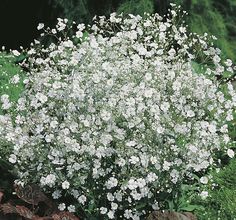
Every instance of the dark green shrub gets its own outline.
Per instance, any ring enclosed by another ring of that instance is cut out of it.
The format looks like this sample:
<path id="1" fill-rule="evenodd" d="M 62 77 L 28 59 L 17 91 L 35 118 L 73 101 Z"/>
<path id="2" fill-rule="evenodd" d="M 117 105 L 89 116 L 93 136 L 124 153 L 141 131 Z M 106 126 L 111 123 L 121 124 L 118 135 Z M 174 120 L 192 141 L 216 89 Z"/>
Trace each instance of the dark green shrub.
<path id="1" fill-rule="evenodd" d="M 117 9 L 117 12 L 119 13 L 130 14 L 128 13 L 135 14 L 144 14 L 144 12 L 151 13 L 155 12 L 154 11 L 154 1 L 152 0 L 128 0 L 124 1 L 123 0 L 123 4 L 122 2 Z"/>

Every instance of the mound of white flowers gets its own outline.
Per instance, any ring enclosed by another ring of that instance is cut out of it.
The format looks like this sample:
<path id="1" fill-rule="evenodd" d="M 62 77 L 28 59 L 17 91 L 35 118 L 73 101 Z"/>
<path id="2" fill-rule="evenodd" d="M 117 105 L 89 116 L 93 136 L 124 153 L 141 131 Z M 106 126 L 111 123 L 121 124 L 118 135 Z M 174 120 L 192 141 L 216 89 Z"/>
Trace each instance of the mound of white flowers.
<path id="1" fill-rule="evenodd" d="M 58 204 L 61 210 L 77 211 L 85 216 L 91 215 L 101 219 L 139 219 L 149 210 L 161 208 L 166 195 L 172 193 L 180 183 L 193 179 L 193 175 L 215 165 L 214 154 L 219 151 L 226 152 L 231 146 L 227 123 L 233 119 L 232 114 L 236 105 L 236 95 L 230 82 L 223 85 L 216 79 L 225 71 L 233 75 L 232 61 L 228 60 L 224 63 L 220 60 L 220 50 L 208 45 L 209 38 L 205 35 L 201 37 L 195 34 L 188 34 L 184 25 L 175 25 L 179 15 L 173 10 L 170 17 L 164 19 L 156 14 L 143 17 L 130 15 L 126 18 L 120 15 L 112 14 L 109 19 L 98 17 L 92 26 L 78 25 L 76 35 L 71 38 L 61 38 L 59 33 L 66 32 L 67 20 L 60 19 L 55 29 L 45 29 L 46 34 L 56 34 L 58 41 L 45 48 L 39 46 L 38 41 L 28 52 L 29 57 L 26 62 L 29 71 L 26 79 L 24 79 L 25 89 L 17 103 L 11 103 L 7 95 L 1 97 L 2 107 L 6 113 L 0 117 L 0 132 L 1 140 L 5 140 L 13 146 L 8 160 L 15 164 L 19 172 L 19 180 L 24 183 L 38 182 L 45 190 L 52 193 L 52 198 L 60 200 L 61 195 L 71 198 Z M 192 65 L 199 52 L 212 64 L 201 74 L 196 73 Z M 224 85 L 225 93 L 221 92 Z"/>

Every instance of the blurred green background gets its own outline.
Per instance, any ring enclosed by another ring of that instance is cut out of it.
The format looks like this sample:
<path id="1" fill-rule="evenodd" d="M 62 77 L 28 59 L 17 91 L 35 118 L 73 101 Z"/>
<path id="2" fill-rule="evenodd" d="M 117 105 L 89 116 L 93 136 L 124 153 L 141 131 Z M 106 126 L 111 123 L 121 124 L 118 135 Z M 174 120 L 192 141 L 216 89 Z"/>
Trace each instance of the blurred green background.
<path id="1" fill-rule="evenodd" d="M 95 14 L 103 14 L 107 15 L 114 11 L 120 13 L 122 12 L 126 14 L 130 13 L 135 14 L 142 14 L 146 12 L 152 13 L 156 12 L 162 15 L 166 14 L 171 2 L 183 7 L 190 15 L 186 18 L 187 23 L 190 27 L 190 31 L 202 34 L 206 32 L 215 36 L 218 37 L 217 46 L 221 48 L 224 54 L 229 58 L 236 60 L 236 55 L 235 51 L 236 45 L 236 0 L 99 0 L 52 0 L 51 2 L 57 10 L 59 9 L 61 16 L 80 22 L 89 23 Z"/>

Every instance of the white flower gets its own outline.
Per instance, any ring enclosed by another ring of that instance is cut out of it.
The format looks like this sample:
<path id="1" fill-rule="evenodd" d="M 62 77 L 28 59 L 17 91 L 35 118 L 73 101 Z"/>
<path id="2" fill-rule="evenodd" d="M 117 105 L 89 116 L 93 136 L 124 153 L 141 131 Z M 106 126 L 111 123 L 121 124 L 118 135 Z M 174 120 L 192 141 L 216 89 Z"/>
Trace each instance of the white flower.
<path id="1" fill-rule="evenodd" d="M 184 27 L 180 27 L 179 29 L 181 33 L 185 33 L 186 32 L 186 28 Z"/>
<path id="2" fill-rule="evenodd" d="M 198 152 L 198 148 L 195 146 L 191 144 L 187 146 L 189 147 L 188 148 L 194 153 L 197 153 Z"/>
<path id="3" fill-rule="evenodd" d="M 151 98 L 153 94 L 153 90 L 151 89 L 147 89 L 146 91 L 145 89 L 144 96 L 147 98 Z"/>
<path id="4" fill-rule="evenodd" d="M 58 208 L 60 211 L 64 211 L 66 208 L 66 207 L 65 203 L 60 203 L 58 206 Z"/>
<path id="5" fill-rule="evenodd" d="M 132 217 L 132 220 L 140 220 L 140 216 L 138 214 L 134 214 Z"/>
<path id="6" fill-rule="evenodd" d="M 208 128 L 211 133 L 215 133 L 217 129 L 216 130 L 216 125 L 212 124 L 209 124 Z"/>
<path id="7" fill-rule="evenodd" d="M 146 184 L 146 183 L 145 179 L 141 178 L 139 178 L 135 181 L 137 181 L 137 184 L 139 188 L 143 188 Z"/>
<path id="8" fill-rule="evenodd" d="M 109 189 L 116 187 L 118 183 L 118 180 L 116 178 L 112 177 L 106 182 L 106 186 L 108 190 Z"/>
<path id="9" fill-rule="evenodd" d="M 105 121 L 109 121 L 111 117 L 111 113 L 105 110 L 101 112 L 101 118 Z"/>
<path id="10" fill-rule="evenodd" d="M 158 157 L 152 156 L 151 155 L 150 162 L 153 164 L 157 163 L 157 158 Z"/>
<path id="11" fill-rule="evenodd" d="M 41 185 L 47 185 L 51 187 L 55 184 L 56 178 L 57 177 L 53 174 L 50 174 L 45 177 L 42 176 L 40 180 Z"/>
<path id="12" fill-rule="evenodd" d="M 52 29 L 51 32 L 52 30 L 52 34 L 56 34 L 57 33 L 56 29 Z"/>
<path id="13" fill-rule="evenodd" d="M 7 110 L 11 108 L 12 106 L 13 105 L 9 102 L 4 102 L 2 105 L 2 109 Z"/>
<path id="14" fill-rule="evenodd" d="M 54 183 L 56 180 L 56 176 L 54 174 L 50 174 L 46 176 L 46 182 L 50 184 L 50 183 Z"/>
<path id="15" fill-rule="evenodd" d="M 82 204 L 83 206 L 87 200 L 86 196 L 85 195 L 81 195 L 78 199 L 78 202 Z"/>
<path id="16" fill-rule="evenodd" d="M 64 47 L 71 48 L 73 47 L 73 42 L 70 40 L 66 40 L 68 41 L 64 41 L 63 44 Z"/>
<path id="17" fill-rule="evenodd" d="M 166 27 L 167 28 L 165 24 L 163 23 L 161 23 L 159 27 L 159 30 L 162 32 L 166 31 Z"/>
<path id="18" fill-rule="evenodd" d="M 174 48 L 173 48 L 169 50 L 168 53 L 172 59 L 175 55 L 176 53 L 176 52 Z"/>
<path id="19" fill-rule="evenodd" d="M 124 216 L 126 219 L 130 219 L 132 216 L 132 210 L 128 209 L 126 209 L 124 215 Z"/>
<path id="20" fill-rule="evenodd" d="M 116 200 L 120 202 L 122 201 L 122 194 L 120 192 L 116 192 L 115 194 L 114 192 L 115 198 Z"/>
<path id="21" fill-rule="evenodd" d="M 163 112 L 167 112 L 170 106 L 171 105 L 167 102 L 163 102 L 160 107 Z"/>
<path id="22" fill-rule="evenodd" d="M 2 103 L 7 102 L 9 101 L 9 95 L 8 94 L 5 94 L 1 95 L 1 102 L 4 102 Z"/>
<path id="23" fill-rule="evenodd" d="M 133 190 L 137 188 L 138 186 L 137 182 L 133 179 L 130 179 L 128 182 L 128 188 L 131 190 Z"/>
<path id="24" fill-rule="evenodd" d="M 58 31 L 62 31 L 66 28 L 66 24 L 65 20 L 64 20 L 60 18 L 56 19 L 58 20 L 58 22 L 56 26 Z"/>
<path id="25" fill-rule="evenodd" d="M 104 215 L 105 214 L 106 214 L 108 210 L 106 209 L 108 208 L 102 207 L 100 209 L 100 213 Z"/>
<path id="26" fill-rule="evenodd" d="M 45 136 L 45 141 L 48 143 L 50 143 L 52 140 L 54 136 L 51 134 Z"/>
<path id="27" fill-rule="evenodd" d="M 11 80 L 11 83 L 15 84 L 19 83 L 20 79 L 19 74 L 17 74 L 13 76 Z"/>
<path id="28" fill-rule="evenodd" d="M 164 161 L 163 165 L 163 169 L 167 171 L 170 169 L 171 163 L 167 161 Z"/>
<path id="29" fill-rule="evenodd" d="M 69 189 L 70 185 L 71 184 L 67 181 L 64 181 L 62 184 L 62 189 Z"/>
<path id="30" fill-rule="evenodd" d="M 147 54 L 147 49 L 146 48 L 142 46 L 143 47 L 138 47 L 138 51 L 139 55 L 144 56 Z"/>
<path id="31" fill-rule="evenodd" d="M 69 212 L 73 212 L 71 213 L 75 212 L 75 206 L 73 205 L 69 205 L 67 208 Z"/>
<path id="32" fill-rule="evenodd" d="M 23 82 L 24 84 L 28 84 L 29 83 L 29 79 L 24 79 Z"/>
<path id="33" fill-rule="evenodd" d="M 39 23 L 37 27 L 38 30 L 40 30 L 44 28 L 44 24 L 43 23 Z"/>
<path id="34" fill-rule="evenodd" d="M 200 182 L 203 184 L 207 184 L 208 182 L 208 178 L 204 176 L 205 177 L 201 177 L 200 180 Z"/>
<path id="35" fill-rule="evenodd" d="M 187 112 L 187 116 L 190 117 L 194 117 L 195 115 L 194 111 L 190 110 L 188 111 Z"/>
<path id="36" fill-rule="evenodd" d="M 118 208 L 118 204 L 113 202 L 111 204 L 111 208 L 112 210 L 116 210 Z"/>
<path id="37" fill-rule="evenodd" d="M 12 52 L 14 56 L 19 56 L 20 54 L 17 50 L 13 50 Z"/>
<path id="38" fill-rule="evenodd" d="M 213 60 L 215 63 L 219 63 L 221 60 L 221 58 L 217 55 L 215 55 L 213 59 Z"/>
<path id="39" fill-rule="evenodd" d="M 55 191 L 54 191 L 52 195 L 53 199 L 57 199 L 61 197 L 61 191 L 57 190 Z"/>
<path id="40" fill-rule="evenodd" d="M 107 193 L 107 199 L 110 201 L 114 201 L 114 195 L 113 197 L 112 193 Z"/>
<path id="41" fill-rule="evenodd" d="M 109 211 L 108 211 L 107 215 L 109 219 L 114 219 L 114 212 L 115 211 L 111 210 Z"/>
<path id="42" fill-rule="evenodd" d="M 83 31 L 85 28 L 85 24 L 78 24 L 77 27 L 78 30 Z"/>
<path id="43" fill-rule="evenodd" d="M 152 74 L 150 72 L 146 74 L 145 77 L 146 80 L 149 81 L 152 79 Z"/>
<path id="44" fill-rule="evenodd" d="M 153 210 L 159 210 L 159 206 L 158 202 L 154 203 L 152 206 Z"/>
<path id="45" fill-rule="evenodd" d="M 231 158 L 233 158 L 235 154 L 233 150 L 232 149 L 228 149 L 227 151 L 227 155 Z"/>
<path id="46" fill-rule="evenodd" d="M 121 167 L 125 165 L 126 163 L 126 161 L 122 158 L 119 159 L 115 162 Z"/>
<path id="47" fill-rule="evenodd" d="M 58 123 L 58 122 L 54 120 L 55 121 L 51 121 L 50 124 L 51 128 L 55 129 L 57 127 Z"/>
<path id="48" fill-rule="evenodd" d="M 126 143 L 126 147 L 127 146 L 131 147 L 136 145 L 138 144 L 134 141 L 130 141 Z"/>
<path id="49" fill-rule="evenodd" d="M 226 66 L 231 67 L 233 63 L 232 64 L 232 60 L 228 59 L 225 61 Z"/>
<path id="50" fill-rule="evenodd" d="M 148 174 L 146 180 L 147 178 L 147 182 L 153 182 L 158 179 L 158 176 L 154 173 L 152 172 Z"/>
<path id="51" fill-rule="evenodd" d="M 83 36 L 83 32 L 81 31 L 77 31 L 76 34 L 77 39 L 78 38 L 82 38 Z"/>
<path id="52" fill-rule="evenodd" d="M 200 196 L 203 200 L 207 198 L 208 196 L 208 192 L 207 191 L 203 191 L 199 194 Z"/>
<path id="53" fill-rule="evenodd" d="M 139 158 L 135 156 L 131 156 L 131 159 L 130 157 L 129 161 L 131 164 L 135 164 L 139 162 Z"/>
<path id="54" fill-rule="evenodd" d="M 92 38 L 90 42 L 91 47 L 95 49 L 98 48 L 98 44 L 95 38 Z"/>
<path id="55" fill-rule="evenodd" d="M 15 163 L 17 162 L 17 156 L 15 154 L 11 154 L 9 158 L 9 162 L 14 164 Z"/>
<path id="56" fill-rule="evenodd" d="M 37 93 L 35 97 L 41 102 L 43 103 L 47 102 L 48 99 L 47 96 L 39 92 L 40 93 Z"/>

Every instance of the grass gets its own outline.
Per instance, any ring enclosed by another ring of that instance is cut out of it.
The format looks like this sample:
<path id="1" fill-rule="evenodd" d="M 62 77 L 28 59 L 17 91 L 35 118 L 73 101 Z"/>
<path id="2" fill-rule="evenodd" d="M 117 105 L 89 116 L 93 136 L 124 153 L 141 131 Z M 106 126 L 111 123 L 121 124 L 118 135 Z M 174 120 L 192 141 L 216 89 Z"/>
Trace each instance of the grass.
<path id="1" fill-rule="evenodd" d="M 12 78 L 14 76 L 18 74 L 22 79 L 23 75 L 23 71 L 20 67 L 20 66 L 15 64 L 15 60 L 16 61 L 14 57 L 3 52 L 1 53 L 0 54 L 0 96 L 3 94 L 7 94 L 10 96 L 10 100 L 12 101 L 16 101 L 19 97 L 23 89 L 23 84 L 22 82 L 16 85 L 11 84 L 10 81 Z"/>
<path id="2" fill-rule="evenodd" d="M 236 159 L 232 159 L 229 164 L 222 169 L 219 173 L 216 172 L 212 174 L 215 186 L 213 189 L 209 189 L 209 198 L 205 200 L 199 200 L 195 202 L 201 204 L 204 208 L 204 210 L 196 211 L 196 215 L 198 216 L 199 220 L 236 220 L 236 178 L 235 172 L 236 170 Z"/>

